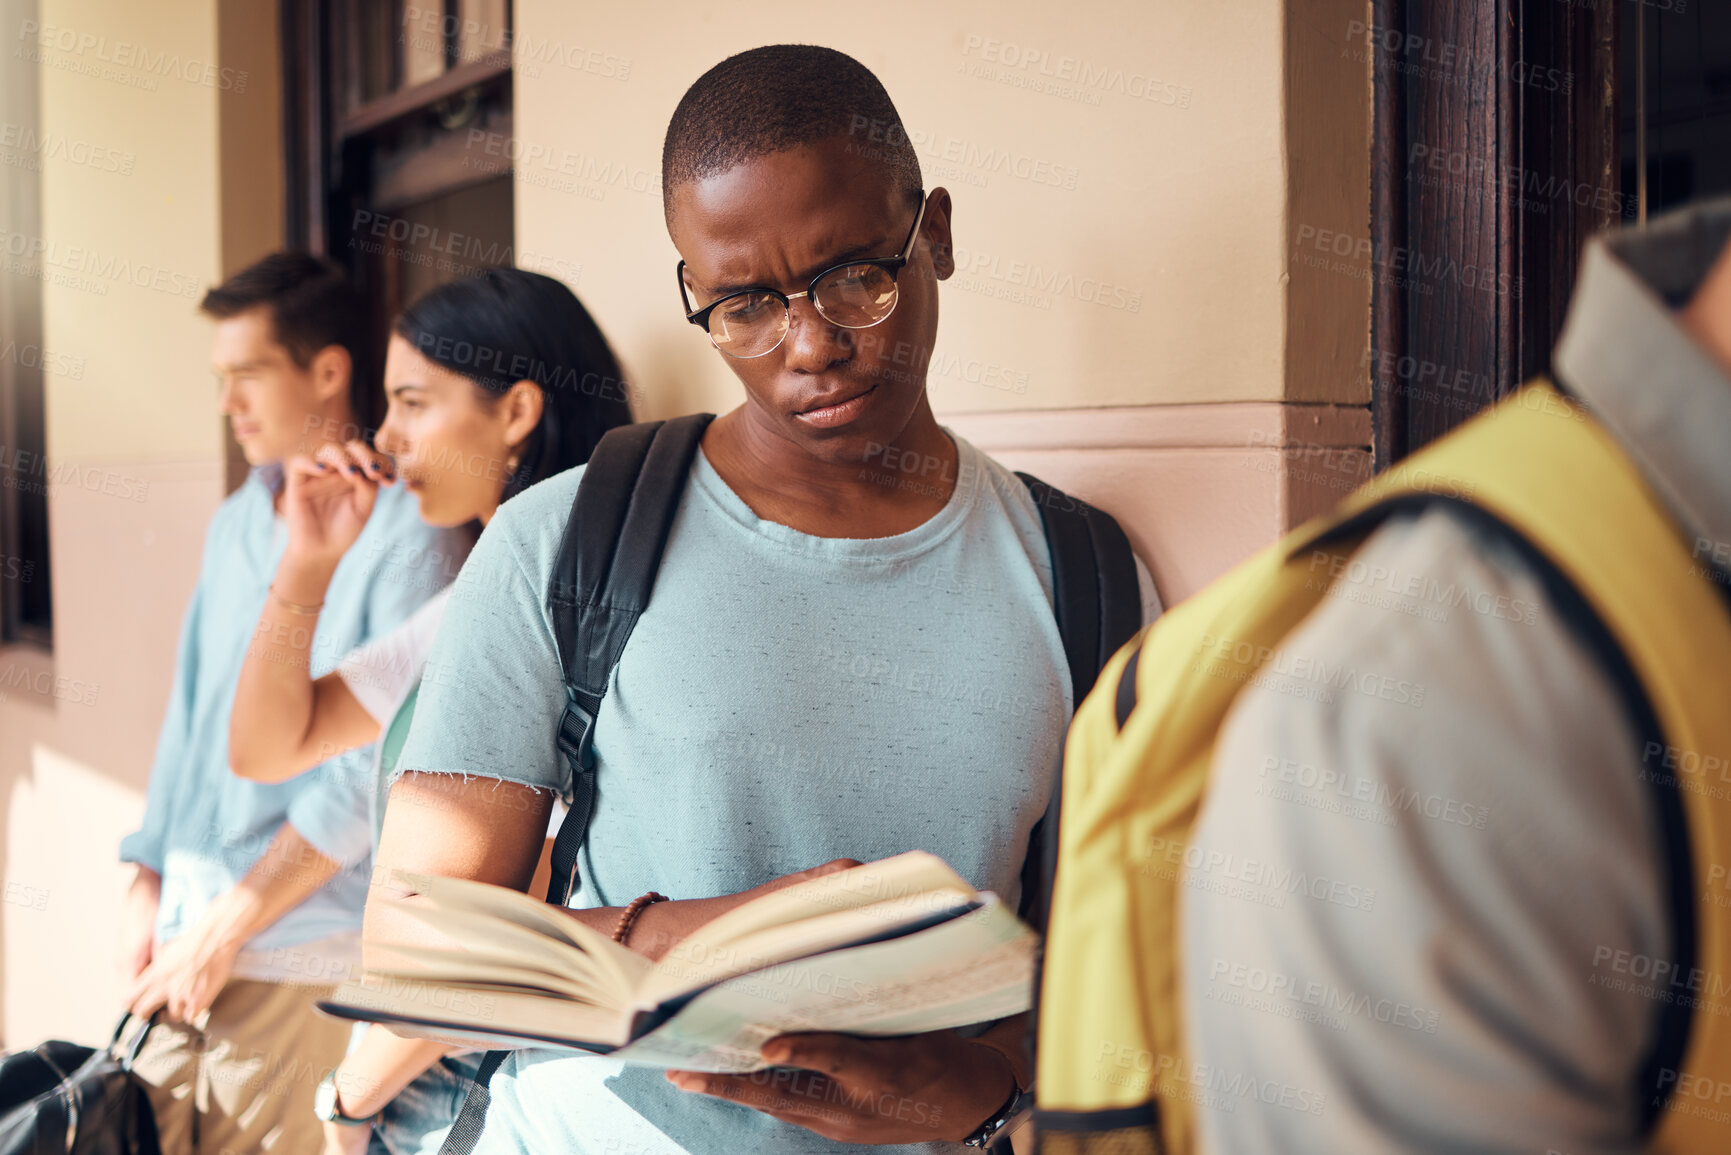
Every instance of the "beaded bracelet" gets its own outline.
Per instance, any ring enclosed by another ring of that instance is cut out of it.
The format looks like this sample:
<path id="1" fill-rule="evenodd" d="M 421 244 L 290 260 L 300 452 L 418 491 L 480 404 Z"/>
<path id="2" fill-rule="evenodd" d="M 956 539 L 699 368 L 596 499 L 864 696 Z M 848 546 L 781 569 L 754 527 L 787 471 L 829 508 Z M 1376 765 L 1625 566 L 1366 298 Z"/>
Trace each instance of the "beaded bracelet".
<path id="1" fill-rule="evenodd" d="M 625 945 L 633 925 L 643 910 L 657 902 L 669 901 L 669 897 L 652 891 L 632 901 L 624 908 L 612 935 L 612 940 Z"/>

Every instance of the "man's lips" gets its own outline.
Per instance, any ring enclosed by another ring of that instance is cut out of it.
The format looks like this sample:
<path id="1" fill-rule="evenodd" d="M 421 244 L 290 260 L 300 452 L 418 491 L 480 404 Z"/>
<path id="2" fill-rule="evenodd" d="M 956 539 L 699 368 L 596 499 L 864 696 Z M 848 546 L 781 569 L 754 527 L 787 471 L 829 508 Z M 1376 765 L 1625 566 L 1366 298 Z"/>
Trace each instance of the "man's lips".
<path id="1" fill-rule="evenodd" d="M 877 386 L 873 385 L 863 391 L 820 401 L 795 415 L 808 423 L 826 427 L 843 424 L 854 419 L 863 410 L 867 399 L 874 393 Z"/>

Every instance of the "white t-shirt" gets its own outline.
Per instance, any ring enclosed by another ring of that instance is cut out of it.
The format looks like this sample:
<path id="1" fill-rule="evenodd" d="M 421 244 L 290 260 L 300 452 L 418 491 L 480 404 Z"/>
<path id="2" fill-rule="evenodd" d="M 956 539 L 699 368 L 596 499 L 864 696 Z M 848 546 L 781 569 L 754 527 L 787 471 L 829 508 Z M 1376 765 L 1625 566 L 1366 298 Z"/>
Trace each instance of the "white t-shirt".
<path id="1" fill-rule="evenodd" d="M 398 628 L 355 649 L 338 662 L 336 670 L 355 699 L 380 726 L 380 739 L 375 745 L 371 789 L 375 838 L 382 824 L 384 803 L 389 791 L 379 762 L 384 738 L 412 690 L 417 686 L 424 670 L 447 605 L 452 587 L 448 586 L 432 596 Z M 546 836 L 554 837 L 567 809 L 556 797 Z"/>

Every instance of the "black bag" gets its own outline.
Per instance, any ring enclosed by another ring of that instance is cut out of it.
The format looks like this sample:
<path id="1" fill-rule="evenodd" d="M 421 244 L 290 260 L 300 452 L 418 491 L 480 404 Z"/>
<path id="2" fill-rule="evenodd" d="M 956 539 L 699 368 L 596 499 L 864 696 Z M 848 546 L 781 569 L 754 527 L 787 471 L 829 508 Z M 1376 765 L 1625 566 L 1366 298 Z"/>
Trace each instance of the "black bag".
<path id="1" fill-rule="evenodd" d="M 59 1040 L 47 1041 L 34 1049 L 0 1057 L 0 1155 L 161 1155 L 153 1112 L 143 1085 L 130 1071 L 152 1024 L 146 1022 L 120 1055 L 115 1053 L 128 1018 L 123 1017 L 108 1047 L 95 1048 Z"/>
<path id="2" fill-rule="evenodd" d="M 703 434 L 714 415 L 703 413 L 615 428 L 603 436 L 589 459 L 570 513 L 548 593 L 548 607 L 561 657 L 567 700 L 556 741 L 573 781 L 573 802 L 554 839 L 547 902 L 563 905 L 578 883 L 578 859 L 594 809 L 595 765 L 591 744 L 596 717 L 612 673 L 649 598 L 680 499 Z M 1106 661 L 1141 628 L 1142 611 L 1135 562 L 1127 539 L 1113 518 L 1024 473 L 1018 473 L 1040 513 L 1053 570 L 1054 612 L 1071 672 L 1075 703 L 1081 704 Z M 484 1058 L 440 1155 L 468 1155 L 478 1141 L 488 1104 L 490 1079 L 510 1051 L 490 1051 Z M 1034 830 L 1024 870 L 1022 916 L 1040 930 L 1045 924 L 1042 863 L 1055 855 L 1055 842 L 1043 833 L 1056 828 L 1057 790 Z"/>

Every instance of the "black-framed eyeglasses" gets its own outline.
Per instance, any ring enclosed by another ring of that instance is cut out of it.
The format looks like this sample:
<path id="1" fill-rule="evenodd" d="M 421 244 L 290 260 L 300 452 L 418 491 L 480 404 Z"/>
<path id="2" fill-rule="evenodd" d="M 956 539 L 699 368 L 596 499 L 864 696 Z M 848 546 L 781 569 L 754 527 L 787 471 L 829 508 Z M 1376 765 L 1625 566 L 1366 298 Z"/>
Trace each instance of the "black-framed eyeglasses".
<path id="1" fill-rule="evenodd" d="M 780 345 L 790 328 L 790 301 L 807 296 L 820 315 L 831 324 L 848 329 L 862 329 L 877 325 L 893 314 L 899 295 L 897 276 L 912 257 L 928 202 L 922 189 L 919 209 L 904 245 L 895 257 L 851 259 L 826 268 L 811 279 L 806 290 L 788 294 L 766 287 L 747 288 L 724 296 L 698 310 L 692 310 L 683 277 L 685 263 L 682 259 L 676 268 L 681 298 L 689 322 L 705 329 L 717 350 L 734 357 L 747 359 L 766 355 Z"/>

